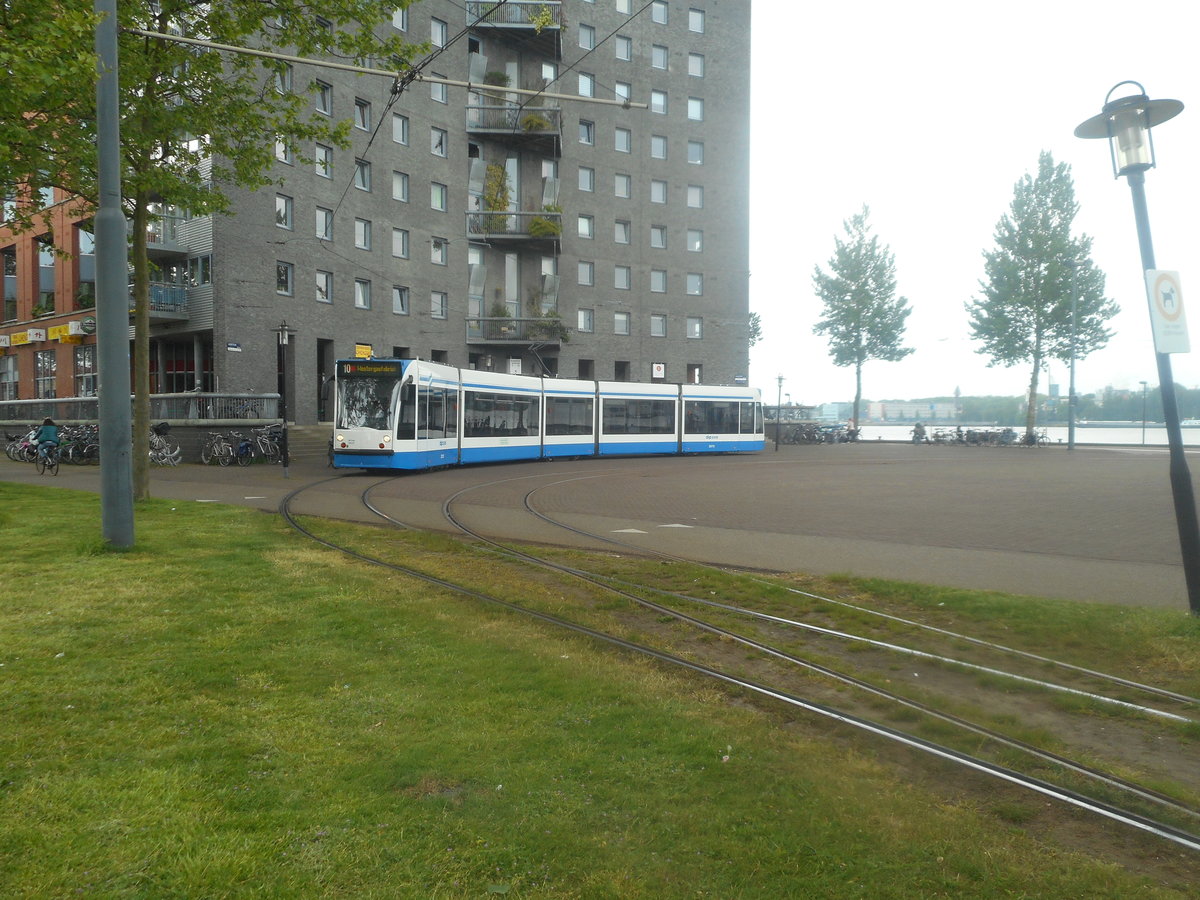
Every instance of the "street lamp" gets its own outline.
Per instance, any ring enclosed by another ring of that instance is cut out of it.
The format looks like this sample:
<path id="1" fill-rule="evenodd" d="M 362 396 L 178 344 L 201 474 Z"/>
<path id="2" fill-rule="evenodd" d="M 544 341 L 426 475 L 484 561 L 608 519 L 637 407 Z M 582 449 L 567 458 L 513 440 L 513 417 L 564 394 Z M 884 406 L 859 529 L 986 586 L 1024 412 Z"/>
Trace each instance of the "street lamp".
<path id="1" fill-rule="evenodd" d="M 1144 172 L 1156 165 L 1150 129 L 1180 114 L 1184 104 L 1176 100 L 1150 100 L 1139 82 L 1124 81 L 1110 89 L 1101 112 L 1077 126 L 1074 133 L 1082 139 L 1109 139 L 1114 178 L 1125 175 L 1131 190 L 1143 272 L 1156 269 L 1145 195 Z M 1190 609 L 1192 615 L 1200 615 L 1200 529 L 1190 474 L 1184 453 L 1178 408 L 1169 353 L 1156 352 L 1164 421 L 1167 433 L 1170 459 L 1170 477 Z M 1137 88 L 1138 93 L 1113 100 L 1113 94 L 1126 84 Z"/>
<path id="2" fill-rule="evenodd" d="M 775 446 L 775 452 L 778 452 L 779 448 L 781 424 L 782 386 L 785 377 L 780 374 L 777 378 L 778 390 L 776 413 Z"/>
<path id="3" fill-rule="evenodd" d="M 278 328 L 274 329 L 278 339 L 277 350 L 277 359 L 279 406 L 279 413 L 282 425 L 280 441 L 280 447 L 283 477 L 289 479 L 289 451 L 287 421 L 287 400 L 286 389 L 288 380 L 287 375 L 287 351 L 290 337 L 295 334 L 295 330 L 288 327 L 284 319 Z"/>
<path id="4" fill-rule="evenodd" d="M 1141 442 L 1144 447 L 1146 440 L 1147 408 L 1146 402 L 1147 400 L 1147 386 L 1148 382 L 1143 380 L 1140 383 L 1142 387 L 1142 437 Z"/>
<path id="5" fill-rule="evenodd" d="M 1076 380 L 1077 328 L 1078 285 L 1078 272 L 1081 264 L 1081 260 L 1068 260 L 1066 264 L 1071 267 L 1072 273 L 1071 296 L 1071 315 L 1068 413 L 1068 450 L 1072 452 L 1075 448 L 1076 416 Z"/>

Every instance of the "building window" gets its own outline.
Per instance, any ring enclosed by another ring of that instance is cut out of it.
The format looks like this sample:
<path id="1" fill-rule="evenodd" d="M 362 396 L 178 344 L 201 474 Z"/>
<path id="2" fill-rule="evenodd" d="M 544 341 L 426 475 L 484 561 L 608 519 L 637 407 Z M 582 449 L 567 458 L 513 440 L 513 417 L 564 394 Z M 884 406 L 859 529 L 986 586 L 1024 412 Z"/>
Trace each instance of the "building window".
<path id="1" fill-rule="evenodd" d="M 316 237 L 322 240 L 333 240 L 333 231 L 334 215 L 333 210 L 317 206 L 315 213 L 315 231 Z"/>
<path id="2" fill-rule="evenodd" d="M 668 61 L 669 55 L 667 47 L 662 45 L 652 45 L 651 52 L 651 64 L 652 68 L 666 70 L 668 67 Z"/>
<path id="3" fill-rule="evenodd" d="M 355 279 L 354 286 L 354 304 L 357 309 L 371 309 L 371 281 L 363 279 Z"/>
<path id="4" fill-rule="evenodd" d="M 616 265 L 614 269 L 614 289 L 621 290 L 631 290 L 631 266 Z"/>
<path id="5" fill-rule="evenodd" d="M 631 13 L 631 4 L 632 0 L 616 0 L 616 10 L 618 13 L 627 14 L 627 15 Z"/>
<path id="6" fill-rule="evenodd" d="M 659 90 L 651 90 L 649 108 L 652 113 L 663 114 L 667 114 L 667 92 Z"/>
<path id="7" fill-rule="evenodd" d="M 617 173 L 614 177 L 614 192 L 616 197 L 627 199 L 631 197 L 631 176 L 624 173 Z"/>
<path id="8" fill-rule="evenodd" d="M 431 18 L 431 42 L 434 46 L 441 47 L 445 47 L 448 37 L 448 26 L 446 22 L 436 18 Z"/>
<path id="9" fill-rule="evenodd" d="M 688 14 L 688 30 L 695 33 L 704 33 L 705 29 L 705 14 L 704 10 L 691 8 Z"/>
<path id="10" fill-rule="evenodd" d="M 595 96 L 595 79 L 593 75 L 589 73 L 581 72 L 578 75 L 578 96 L 591 98 Z"/>
<path id="11" fill-rule="evenodd" d="M 19 373 L 16 355 L 7 355 L 0 358 L 0 400 L 18 400 Z"/>
<path id="12" fill-rule="evenodd" d="M 667 160 L 667 140 L 666 136 L 658 135 L 653 135 L 651 139 L 651 157 L 655 159 Z"/>
<path id="13" fill-rule="evenodd" d="M 688 75 L 696 77 L 703 77 L 705 73 L 705 59 L 702 54 L 694 53 L 688 53 Z"/>
<path id="14" fill-rule="evenodd" d="M 212 283 L 212 255 L 205 255 L 188 259 L 188 284 L 192 287 L 207 285 Z"/>
<path id="15" fill-rule="evenodd" d="M 579 123 L 579 140 L 581 144 L 594 145 L 595 139 L 595 124 L 591 121 L 581 119 Z"/>
<path id="16" fill-rule="evenodd" d="M 689 384 L 702 384 L 702 364 L 688 364 L 686 377 Z"/>
<path id="17" fill-rule="evenodd" d="M 80 397 L 97 396 L 97 377 L 96 344 L 76 346 L 74 352 L 74 395 Z"/>
<path id="18" fill-rule="evenodd" d="M 688 140 L 688 164 L 703 164 L 704 160 L 704 142 Z"/>
<path id="19" fill-rule="evenodd" d="M 591 50 L 595 48 L 595 42 L 596 32 L 593 26 L 581 23 L 579 26 L 579 45 L 582 49 Z"/>
<path id="20" fill-rule="evenodd" d="M 440 157 L 447 157 L 448 153 L 447 147 L 448 141 L 448 134 L 446 130 L 435 127 L 431 127 L 430 136 L 430 141 L 431 153 Z"/>
<path id="21" fill-rule="evenodd" d="M 430 94 L 433 101 L 444 104 L 448 102 L 448 86 L 444 83 L 437 81 L 430 81 Z M 446 76 L 436 73 L 430 73 L 433 78 L 444 79 Z"/>
<path id="22" fill-rule="evenodd" d="M 620 35 L 615 36 L 615 55 L 618 60 L 630 61 L 632 58 L 632 49 L 633 43 L 631 37 Z"/>
<path id="23" fill-rule="evenodd" d="M 690 252 L 703 252 L 703 231 L 696 229 L 687 229 L 687 250 Z"/>
<path id="24" fill-rule="evenodd" d="M 619 152 L 630 153 L 632 148 L 632 134 L 630 129 L 620 127 L 615 128 L 615 149 Z"/>
<path id="25" fill-rule="evenodd" d="M 317 302 L 326 303 L 332 303 L 333 296 L 333 273 L 328 271 L 321 270 L 317 270 L 315 274 L 316 298 Z"/>
<path id="26" fill-rule="evenodd" d="M 667 274 L 666 270 L 658 269 L 652 269 L 650 272 L 650 291 L 656 293 L 665 293 L 667 289 Z"/>
<path id="27" fill-rule="evenodd" d="M 448 243 L 447 239 L 440 237 L 431 237 L 430 243 L 431 253 L 430 260 L 432 264 L 446 266 L 448 257 Z"/>
<path id="28" fill-rule="evenodd" d="M 392 140 L 396 143 L 404 145 L 409 145 L 409 120 L 407 116 L 395 112 L 392 117 Z"/>
<path id="29" fill-rule="evenodd" d="M 56 354 L 54 349 L 35 352 L 34 359 L 35 363 L 34 376 L 34 394 L 36 399 L 47 399 L 56 397 Z"/>
<path id="30" fill-rule="evenodd" d="M 315 90 L 315 107 L 318 112 L 325 115 L 332 115 L 332 106 L 333 90 L 331 85 L 317 80 Z"/>
<path id="31" fill-rule="evenodd" d="M 578 267 L 577 284 L 584 286 L 594 286 L 594 263 L 590 261 L 584 261 L 582 260 L 578 262 Z"/>
<path id="32" fill-rule="evenodd" d="M 316 174 L 321 177 L 332 178 L 333 154 L 332 148 L 320 144 L 316 144 L 314 157 Z"/>
<path id="33" fill-rule="evenodd" d="M 702 98 L 688 97 L 687 118 L 693 121 L 704 121 L 704 101 Z"/>
<path id="34" fill-rule="evenodd" d="M 355 162 L 354 185 L 356 189 L 369 192 L 371 189 L 371 171 L 370 162 L 356 158 Z"/>
<path id="35" fill-rule="evenodd" d="M 294 295 L 294 268 L 293 264 L 284 262 L 276 262 L 276 293 L 281 295 L 290 296 Z"/>
<path id="36" fill-rule="evenodd" d="M 584 333 L 590 333 L 594 331 L 594 310 L 581 308 L 577 312 L 577 331 Z"/>
<path id="37" fill-rule="evenodd" d="M 431 294 L 431 303 L 430 310 L 432 318 L 446 319 L 448 314 L 448 296 L 446 292 L 438 291 L 433 291 Z"/>
<path id="38" fill-rule="evenodd" d="M 275 141 L 275 156 L 278 161 L 285 164 L 290 165 L 294 165 L 294 155 L 291 146 L 282 140 Z"/>
<path id="39" fill-rule="evenodd" d="M 395 8 L 392 14 L 392 26 L 398 30 L 403 31 L 408 31 L 408 12 L 407 8 Z"/>
<path id="40" fill-rule="evenodd" d="M 582 238 L 590 239 L 594 237 L 594 221 L 592 215 L 581 215 L 578 216 L 577 222 L 578 236 Z"/>
<path id="41" fill-rule="evenodd" d="M 667 182 L 664 180 L 651 180 L 650 191 L 650 199 L 652 203 L 661 204 L 667 203 Z"/>
<path id="42" fill-rule="evenodd" d="M 699 296 L 703 294 L 703 275 L 700 273 L 687 273 L 686 278 L 686 294 L 693 296 Z"/>
<path id="43" fill-rule="evenodd" d="M 666 226 L 660 225 L 651 225 L 650 234 L 650 244 L 653 249 L 666 249 L 667 245 L 667 230 Z"/>
<path id="44" fill-rule="evenodd" d="M 355 247 L 364 250 L 371 250 L 371 221 L 356 217 L 355 222 Z"/>
<path id="45" fill-rule="evenodd" d="M 651 21 L 657 24 L 668 24 L 668 5 L 667 0 L 652 0 L 651 7 Z"/>
<path id="46" fill-rule="evenodd" d="M 409 287 L 394 285 L 392 289 L 392 310 L 395 315 L 409 315 Z"/>
<path id="47" fill-rule="evenodd" d="M 294 226 L 293 213 L 293 198 L 285 195 L 277 194 L 275 204 L 276 208 L 275 213 L 275 223 L 277 227 L 289 230 L 293 230 Z"/>
<path id="48" fill-rule="evenodd" d="M 433 182 L 431 185 L 431 208 L 441 211 L 447 211 L 447 186 L 440 183 Z"/>
<path id="49" fill-rule="evenodd" d="M 360 130 L 369 131 L 371 127 L 371 104 L 367 101 L 360 98 L 356 98 L 354 104 L 354 116 L 353 123 L 355 128 Z"/>
<path id="50" fill-rule="evenodd" d="M 291 65 L 286 63 L 281 63 L 275 74 L 275 89 L 277 93 L 283 95 L 291 92 L 293 85 L 293 70 Z"/>
<path id="51" fill-rule="evenodd" d="M 650 317 L 650 334 L 654 337 L 666 337 L 667 333 L 667 316 L 663 314 L 652 314 Z"/>
<path id="52" fill-rule="evenodd" d="M 687 206 L 690 208 L 703 208 L 704 204 L 704 193 L 703 186 L 697 185 L 688 185 L 687 190 Z"/>
<path id="53" fill-rule="evenodd" d="M 614 334 L 621 335 L 630 335 L 631 315 L 627 312 L 616 312 L 614 315 Z"/>
<path id="54" fill-rule="evenodd" d="M 409 255 L 409 232 L 405 229 L 394 227 L 392 231 L 392 257 L 408 259 Z"/>
<path id="55" fill-rule="evenodd" d="M 580 166 L 578 170 L 578 190 L 585 192 L 594 192 L 595 184 L 595 169 L 588 167 Z"/>
<path id="56" fill-rule="evenodd" d="M 395 201 L 408 202 L 409 198 L 409 177 L 407 173 L 397 171 L 393 171 L 392 176 L 392 196 Z"/>
<path id="57" fill-rule="evenodd" d="M 702 339 L 703 335 L 703 319 L 700 317 L 687 317 L 687 338 L 692 339 Z"/>
<path id="58" fill-rule="evenodd" d="M 614 242 L 620 244 L 629 244 L 631 241 L 631 223 L 626 220 L 617 220 L 614 224 Z"/>

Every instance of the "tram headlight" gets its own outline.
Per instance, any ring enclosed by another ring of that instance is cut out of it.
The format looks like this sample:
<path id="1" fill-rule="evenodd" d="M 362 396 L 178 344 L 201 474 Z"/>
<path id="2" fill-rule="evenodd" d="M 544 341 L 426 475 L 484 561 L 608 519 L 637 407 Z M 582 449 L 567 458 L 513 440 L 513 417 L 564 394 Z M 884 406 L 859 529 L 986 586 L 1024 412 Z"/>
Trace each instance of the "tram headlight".
<path id="1" fill-rule="evenodd" d="M 390 433 L 389 435 L 385 435 L 384 439 L 383 439 L 385 444 L 390 443 L 392 439 Z"/>
<path id="2" fill-rule="evenodd" d="M 337 434 L 335 437 L 335 441 L 342 444 L 345 440 L 344 434 Z"/>

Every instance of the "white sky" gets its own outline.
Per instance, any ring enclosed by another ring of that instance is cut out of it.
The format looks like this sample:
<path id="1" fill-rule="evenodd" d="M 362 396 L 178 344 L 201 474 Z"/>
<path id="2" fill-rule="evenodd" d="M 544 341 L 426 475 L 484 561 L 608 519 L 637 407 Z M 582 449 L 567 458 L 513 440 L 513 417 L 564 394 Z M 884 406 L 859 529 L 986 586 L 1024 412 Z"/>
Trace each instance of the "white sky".
<path id="1" fill-rule="evenodd" d="M 1124 80 L 1140 81 L 1151 99 L 1179 99 L 1189 108 L 1154 131 L 1158 167 L 1146 173 L 1146 187 L 1157 268 L 1178 270 L 1189 307 L 1192 353 L 1172 356 L 1175 382 L 1200 387 L 1200 266 L 1192 265 L 1200 245 L 1200 226 L 1193 207 L 1200 198 L 1200 37 L 1190 0 L 1012 0 L 989 4 L 942 0 L 847 0 L 841 3 L 753 0 L 750 306 L 762 316 L 764 338 L 751 352 L 750 380 L 773 400 L 779 374 L 794 403 L 814 404 L 854 398 L 854 369 L 833 366 L 823 339 L 811 333 L 822 308 L 812 289 L 812 269 L 827 266 L 843 222 L 867 203 L 873 231 L 895 254 L 899 293 L 911 302 L 906 343 L 917 351 L 900 363 L 870 362 L 864 367 L 864 399 L 907 399 L 954 393 L 1020 395 L 1028 390 L 1029 366 L 992 367 L 970 339 L 965 303 L 979 294 L 983 252 L 994 247 L 994 226 L 1009 209 L 1017 180 L 1036 171 L 1040 150 L 1070 165 L 1080 209 L 1074 228 L 1093 237 L 1093 260 L 1107 276 L 1107 294 L 1121 306 L 1108 347 L 1076 363 L 1078 392 L 1158 384 L 1130 192 L 1126 180 L 1112 177 L 1107 141 L 1075 139 L 1074 126 L 1099 112 L 1111 87 Z M 1053 362 L 1050 375 L 1066 394 L 1067 367 Z"/>

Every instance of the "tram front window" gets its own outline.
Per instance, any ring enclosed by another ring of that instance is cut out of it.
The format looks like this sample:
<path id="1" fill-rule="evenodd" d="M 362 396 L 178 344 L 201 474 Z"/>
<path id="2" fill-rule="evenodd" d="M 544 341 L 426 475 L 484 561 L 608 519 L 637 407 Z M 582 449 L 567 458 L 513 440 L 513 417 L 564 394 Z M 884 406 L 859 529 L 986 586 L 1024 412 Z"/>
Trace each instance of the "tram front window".
<path id="1" fill-rule="evenodd" d="M 338 428 L 367 428 L 392 431 L 397 398 L 400 391 L 400 378 L 366 378 L 346 379 L 339 380 Z"/>

